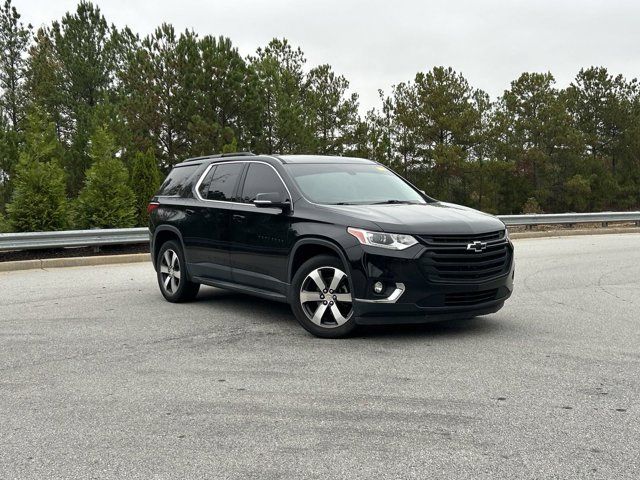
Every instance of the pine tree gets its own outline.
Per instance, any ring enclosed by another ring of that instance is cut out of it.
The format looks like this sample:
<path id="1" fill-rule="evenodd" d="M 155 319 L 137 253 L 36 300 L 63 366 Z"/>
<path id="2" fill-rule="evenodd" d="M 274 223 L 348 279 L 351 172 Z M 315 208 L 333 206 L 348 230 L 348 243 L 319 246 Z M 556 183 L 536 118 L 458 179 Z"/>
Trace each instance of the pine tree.
<path id="1" fill-rule="evenodd" d="M 264 48 L 258 48 L 256 56 L 249 59 L 257 78 L 261 109 L 262 137 L 259 142 L 259 149 L 268 153 L 303 153 L 308 150 L 312 140 L 311 134 L 306 124 L 307 120 L 303 100 L 303 88 L 304 76 L 303 67 L 306 61 L 303 53 L 300 48 L 294 49 L 286 39 L 274 39 Z"/>
<path id="2" fill-rule="evenodd" d="M 31 25 L 24 26 L 20 19 L 20 15 L 12 5 L 10 0 L 5 0 L 4 5 L 0 6 L 0 54 L 0 88 L 2 92 L 0 99 L 0 106 L 12 130 L 17 130 L 24 114 L 25 95 L 24 90 L 24 81 L 26 69 L 25 60 L 25 54 L 31 38 Z"/>
<path id="3" fill-rule="evenodd" d="M 30 100 L 30 105 L 34 106 L 47 114 L 55 122 L 57 135 L 60 140 L 66 140 L 66 133 L 70 131 L 69 119 L 65 112 L 67 111 L 66 100 L 62 82 L 62 66 L 57 56 L 51 31 L 44 27 L 38 30 L 34 38 L 34 42 L 29 51 L 29 56 L 27 62 L 27 74 L 25 87 Z"/>
<path id="4" fill-rule="evenodd" d="M 112 136 L 103 128 L 99 126 L 91 137 L 90 148 L 90 153 L 93 164 L 86 173 L 85 185 L 79 194 L 75 208 L 75 219 L 76 227 L 85 229 L 92 228 L 121 228 L 132 227 L 136 224 L 135 196 L 129 185 L 128 172 L 122 161 L 114 156 L 115 149 Z"/>
<path id="5" fill-rule="evenodd" d="M 98 7 L 89 2 L 81 0 L 74 13 L 67 13 L 60 22 L 53 22 L 51 32 L 62 95 L 63 114 L 68 120 L 65 125 L 67 131 L 62 133 L 68 147 L 65 166 L 69 177 L 69 190 L 72 195 L 76 194 L 82 186 L 85 172 L 91 162 L 88 150 L 91 134 L 94 130 L 94 122 L 97 108 L 115 96 L 113 81 L 117 53 L 115 28 L 109 25 Z"/>
<path id="6" fill-rule="evenodd" d="M 349 84 L 345 77 L 336 75 L 329 65 L 321 65 L 312 69 L 306 77 L 304 92 L 304 98 L 306 114 L 308 118 L 314 145 L 312 149 L 316 154 L 342 154 L 348 149 L 353 141 L 358 123 L 357 111 L 358 107 L 358 94 L 346 95 Z"/>
<path id="7" fill-rule="evenodd" d="M 134 156 L 132 163 L 130 184 L 135 196 L 136 212 L 136 219 L 138 226 L 145 226 L 148 222 L 148 218 L 147 207 L 150 200 L 156 193 L 161 181 L 160 173 L 157 167 L 156 160 L 152 150 L 145 152 L 137 152 Z"/>
<path id="8" fill-rule="evenodd" d="M 11 0 L 6 0 L 4 4 L 0 4 L 0 176 L 0 210 L 10 198 L 12 186 L 11 181 L 19 156 L 18 152 L 23 140 L 22 132 L 23 128 L 22 124 L 25 113 L 26 96 L 25 91 L 26 54 L 31 35 L 31 25 L 25 26 L 20 20 L 20 15 L 12 5 Z"/>
<path id="9" fill-rule="evenodd" d="M 147 37 L 129 53 L 125 69 L 120 73 L 122 97 L 122 111 L 133 132 L 137 148 L 143 152 L 151 145 L 155 150 L 156 156 L 161 167 L 166 170 L 189 154 L 189 123 L 197 111 L 198 91 L 194 91 L 198 68 L 197 49 L 197 37 L 190 31 L 178 37 L 172 25 L 163 24 Z"/>
<path id="10" fill-rule="evenodd" d="M 8 218 L 12 231 L 39 231 L 58 230 L 66 227 L 68 214 L 65 190 L 65 176 L 60 164 L 61 149 L 55 134 L 55 125 L 42 112 L 34 111 L 28 116 L 27 123 L 26 142 L 21 152 L 15 175 L 15 186 L 11 201 L 7 206 Z"/>

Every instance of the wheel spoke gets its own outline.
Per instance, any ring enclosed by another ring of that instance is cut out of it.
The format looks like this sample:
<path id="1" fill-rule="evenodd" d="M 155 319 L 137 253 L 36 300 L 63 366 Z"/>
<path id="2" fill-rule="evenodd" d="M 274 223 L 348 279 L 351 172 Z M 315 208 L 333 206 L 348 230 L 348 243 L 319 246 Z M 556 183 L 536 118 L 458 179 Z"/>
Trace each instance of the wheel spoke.
<path id="1" fill-rule="evenodd" d="M 309 274 L 309 276 L 316 284 L 320 291 L 326 290 L 327 288 L 321 276 L 320 277 L 319 269 L 316 269 Z"/>
<path id="2" fill-rule="evenodd" d="M 335 304 L 331 306 L 331 312 L 335 320 L 338 325 L 342 325 L 347 320 L 342 314 L 338 308 Z"/>
<path id="3" fill-rule="evenodd" d="M 175 277 L 171 277 L 171 289 L 172 293 L 176 292 L 178 287 L 178 281 Z"/>
<path id="4" fill-rule="evenodd" d="M 181 276 L 181 274 L 180 270 L 174 270 L 174 277 L 178 280 L 180 280 Z"/>
<path id="5" fill-rule="evenodd" d="M 329 289 L 335 291 L 337 288 L 340 282 L 345 275 L 345 273 L 338 269 L 332 269 L 334 270 L 334 274 L 330 284 Z"/>
<path id="6" fill-rule="evenodd" d="M 312 321 L 318 325 L 322 325 L 321 324 L 322 317 L 327 308 L 327 304 L 319 304 L 313 316 Z"/>
<path id="7" fill-rule="evenodd" d="M 168 251 L 165 251 L 163 256 L 164 260 L 164 262 L 167 266 L 171 266 L 171 255 L 170 250 L 166 250 Z"/>
<path id="8" fill-rule="evenodd" d="M 169 268 L 168 266 L 163 263 L 165 262 L 163 262 L 160 267 L 160 269 L 161 273 L 168 274 L 169 272 Z"/>
<path id="9" fill-rule="evenodd" d="M 336 301 L 341 302 L 351 303 L 352 302 L 352 298 L 350 294 L 351 293 L 338 293 L 334 294 L 336 298 L 335 299 Z"/>
<path id="10" fill-rule="evenodd" d="M 314 302 L 319 302 L 323 300 L 320 297 L 320 292 L 301 291 L 300 298 L 301 303 Z"/>
<path id="11" fill-rule="evenodd" d="M 171 281 L 171 276 L 169 275 L 167 275 L 164 280 L 164 288 L 168 291 L 170 291 L 169 286 L 169 285 Z"/>
<path id="12" fill-rule="evenodd" d="M 171 266 L 175 269 L 178 265 L 178 257 L 176 253 L 172 251 L 172 253 Z"/>

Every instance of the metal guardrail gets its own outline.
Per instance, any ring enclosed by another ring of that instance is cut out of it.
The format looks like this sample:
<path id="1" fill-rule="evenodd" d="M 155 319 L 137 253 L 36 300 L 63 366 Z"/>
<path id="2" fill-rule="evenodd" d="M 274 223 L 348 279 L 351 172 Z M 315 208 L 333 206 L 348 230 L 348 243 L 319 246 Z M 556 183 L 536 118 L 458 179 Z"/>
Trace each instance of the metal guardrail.
<path id="1" fill-rule="evenodd" d="M 17 233 L 6 233 L 0 234 L 0 251 L 73 247 L 141 244 L 149 241 L 149 232 L 147 228 L 129 228 L 127 229 L 110 229 Z M 526 226 L 558 224 L 572 225 L 582 223 L 600 223 L 605 224 L 617 222 L 633 222 L 640 227 L 640 211 L 631 212 L 568 213 L 556 214 L 502 215 L 497 217 L 508 226 Z"/>
<path id="2" fill-rule="evenodd" d="M 0 251 L 56 248 L 94 246 L 141 244 L 149 241 L 149 228 L 129 228 L 125 229 L 104 229 L 63 231 L 41 232 L 7 233 L 0 234 Z"/>
<path id="3" fill-rule="evenodd" d="M 601 223 L 605 224 L 617 222 L 634 222 L 640 226 L 640 211 L 634 212 L 608 212 L 586 213 L 539 214 L 509 215 L 497 216 L 508 226 L 527 226 L 557 224 L 563 224 L 570 225 L 582 223 Z"/>

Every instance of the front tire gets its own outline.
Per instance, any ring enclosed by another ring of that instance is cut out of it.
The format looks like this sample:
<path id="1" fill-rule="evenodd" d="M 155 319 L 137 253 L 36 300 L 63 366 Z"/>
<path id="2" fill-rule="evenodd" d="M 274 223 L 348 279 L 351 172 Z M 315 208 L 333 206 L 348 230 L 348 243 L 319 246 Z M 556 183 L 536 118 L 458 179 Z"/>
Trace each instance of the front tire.
<path id="1" fill-rule="evenodd" d="M 353 311 L 352 289 L 345 267 L 338 258 L 328 255 L 320 255 L 307 260 L 295 273 L 292 283 L 292 309 L 301 326 L 314 335 L 323 338 L 338 338 L 346 336 L 352 333 L 356 327 Z"/>
<path id="2" fill-rule="evenodd" d="M 196 297 L 201 284 L 189 281 L 187 275 L 185 258 L 181 246 L 178 242 L 171 240 L 163 244 L 160 249 L 156 261 L 158 282 L 161 292 L 167 301 L 174 303 L 186 302 L 192 300 Z"/>

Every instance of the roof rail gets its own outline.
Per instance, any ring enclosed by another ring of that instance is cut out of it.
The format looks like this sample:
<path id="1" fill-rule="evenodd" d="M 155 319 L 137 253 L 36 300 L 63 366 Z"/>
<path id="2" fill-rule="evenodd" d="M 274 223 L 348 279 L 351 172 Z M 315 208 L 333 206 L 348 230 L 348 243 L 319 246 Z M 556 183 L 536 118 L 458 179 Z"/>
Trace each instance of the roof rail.
<path id="1" fill-rule="evenodd" d="M 182 162 L 189 162 L 217 158 L 235 157 L 242 156 L 257 156 L 252 152 L 228 152 L 230 153 L 215 154 L 196 157 L 186 159 Z"/>
<path id="2" fill-rule="evenodd" d="M 246 156 L 255 156 L 257 155 L 252 152 L 233 152 L 229 153 L 225 153 L 218 155 L 222 158 L 227 157 Z"/>

